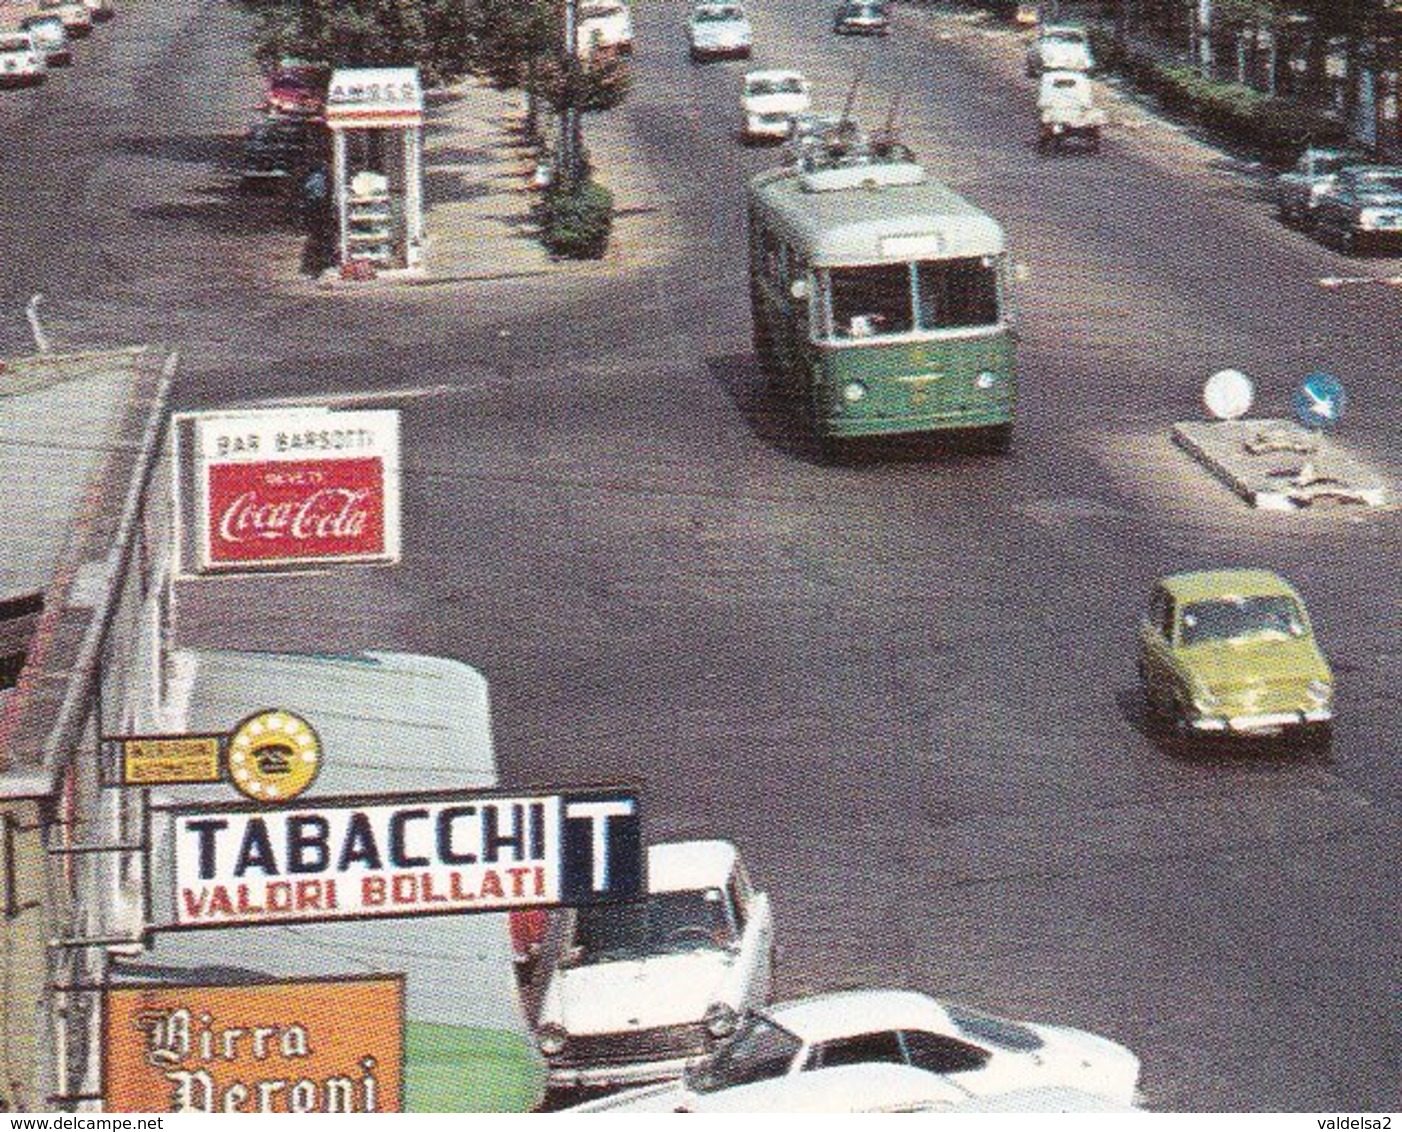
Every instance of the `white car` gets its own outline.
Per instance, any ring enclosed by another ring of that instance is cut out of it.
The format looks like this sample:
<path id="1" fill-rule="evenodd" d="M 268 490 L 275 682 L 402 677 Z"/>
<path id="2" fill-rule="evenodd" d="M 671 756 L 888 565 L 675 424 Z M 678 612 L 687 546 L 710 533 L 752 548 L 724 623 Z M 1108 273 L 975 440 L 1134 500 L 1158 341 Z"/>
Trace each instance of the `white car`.
<path id="1" fill-rule="evenodd" d="M 13 86 L 39 84 L 47 75 L 47 61 L 45 53 L 28 31 L 0 31 L 0 85 Z"/>
<path id="2" fill-rule="evenodd" d="M 74 38 L 81 38 L 89 35 L 92 29 L 92 15 L 84 0 L 59 0 L 52 2 L 46 0 L 41 5 L 41 10 L 46 14 L 51 13 L 59 18 L 68 34 Z"/>
<path id="3" fill-rule="evenodd" d="M 1043 27 L 1028 49 L 1026 61 L 1026 73 L 1028 77 L 1038 77 L 1045 71 L 1053 70 L 1087 72 L 1094 68 L 1094 61 L 1090 48 L 1088 34 L 1083 28 L 1071 25 L 1048 25 Z"/>
<path id="4" fill-rule="evenodd" d="M 830 1067 L 694 1094 L 678 1104 L 675 1089 L 668 1084 L 626 1091 L 579 1105 L 569 1111 L 739 1113 L 755 1112 L 816 1113 L 937 1112 L 957 1113 L 996 1112 L 1052 1112 L 1075 1113 L 1136 1111 L 1135 1107 L 1069 1088 L 1028 1088 L 976 1099 L 942 1076 L 910 1065 L 890 1063 L 868 1063 Z"/>
<path id="5" fill-rule="evenodd" d="M 586 59 L 597 52 L 631 54 L 633 47 L 633 25 L 629 7 L 620 0 L 582 0 L 578 7 L 577 43 L 579 55 Z"/>
<path id="6" fill-rule="evenodd" d="M 746 140 L 763 139 L 784 140 L 791 135 L 793 116 L 810 110 L 811 100 L 809 84 L 801 73 L 791 70 L 764 70 L 747 73 L 744 78 L 741 102 L 744 121 L 742 135 Z"/>
<path id="7" fill-rule="evenodd" d="M 115 16 L 113 0 L 84 0 L 93 21 L 97 22 L 109 20 Z"/>
<path id="8" fill-rule="evenodd" d="M 740 3 L 702 2 L 695 6 L 688 20 L 688 34 L 691 58 L 695 61 L 719 57 L 750 57 L 752 45 L 752 29 L 744 8 Z"/>
<path id="9" fill-rule="evenodd" d="M 648 896 L 639 902 L 579 908 L 568 914 L 562 955 L 544 991 L 536 1025 L 538 1046 L 547 1059 L 551 1087 L 627 1085 L 675 1077 L 733 1033 L 742 1015 L 768 1001 L 772 986 L 773 924 L 768 896 L 752 889 L 736 847 L 725 841 L 691 841 L 651 846 L 648 851 Z"/>
<path id="10" fill-rule="evenodd" d="M 897 1099 L 910 1100 L 917 1073 L 926 1078 L 920 1094 L 935 1104 L 979 1105 L 1027 1090 L 1068 1090 L 1115 1105 L 1134 1105 L 1140 1062 L 1130 1050 L 1106 1038 L 1070 1028 L 1007 1020 L 911 991 L 864 990 L 829 994 L 780 1004 L 749 1015 L 730 1041 L 671 1085 L 635 1090 L 609 1099 L 614 1111 L 701 1111 L 716 1104 L 758 1108 L 766 1096 L 788 1097 L 788 1089 L 804 1087 L 796 1078 L 853 1065 L 891 1064 L 912 1070 L 890 1086 Z"/>

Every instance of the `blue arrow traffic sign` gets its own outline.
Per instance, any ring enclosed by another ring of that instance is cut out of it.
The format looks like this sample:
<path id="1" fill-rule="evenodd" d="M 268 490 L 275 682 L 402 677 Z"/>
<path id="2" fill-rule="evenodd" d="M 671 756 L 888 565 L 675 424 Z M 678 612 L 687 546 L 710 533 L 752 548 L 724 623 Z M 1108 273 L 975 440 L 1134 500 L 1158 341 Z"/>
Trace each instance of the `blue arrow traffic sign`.
<path id="1" fill-rule="evenodd" d="M 1338 378 L 1326 373 L 1310 374 L 1292 396 L 1292 406 L 1296 417 L 1304 427 L 1312 429 L 1325 429 L 1337 424 L 1344 411 L 1346 400 L 1343 384 Z"/>

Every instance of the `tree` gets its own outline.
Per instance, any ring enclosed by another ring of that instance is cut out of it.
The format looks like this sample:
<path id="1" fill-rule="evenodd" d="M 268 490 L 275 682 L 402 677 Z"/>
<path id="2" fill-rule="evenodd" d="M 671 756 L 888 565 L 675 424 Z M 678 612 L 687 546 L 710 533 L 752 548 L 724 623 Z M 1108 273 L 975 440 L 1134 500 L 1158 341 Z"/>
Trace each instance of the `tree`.
<path id="1" fill-rule="evenodd" d="M 441 83 L 463 74 L 468 66 L 469 31 L 467 12 L 460 0 L 243 0 L 258 16 L 257 57 L 267 67 L 286 55 L 324 62 L 340 67 L 417 66 L 427 84 Z"/>
<path id="2" fill-rule="evenodd" d="M 621 103 L 630 85 L 627 63 L 617 55 L 591 51 L 585 59 L 566 42 L 566 0 L 469 0 L 468 22 L 473 66 L 500 89 L 523 89 L 527 96 L 527 132 L 536 133 L 539 102 L 543 100 L 564 122 L 559 171 L 566 180 L 576 180 L 581 173 L 579 115 L 608 109 Z"/>

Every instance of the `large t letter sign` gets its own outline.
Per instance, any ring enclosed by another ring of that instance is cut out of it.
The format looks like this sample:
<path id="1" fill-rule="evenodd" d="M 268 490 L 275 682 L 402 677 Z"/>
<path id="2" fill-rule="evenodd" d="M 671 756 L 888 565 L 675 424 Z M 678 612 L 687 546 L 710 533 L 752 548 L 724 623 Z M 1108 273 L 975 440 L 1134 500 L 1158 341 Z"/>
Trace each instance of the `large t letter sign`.
<path id="1" fill-rule="evenodd" d="M 636 795 L 629 790 L 591 795 L 571 794 L 565 803 L 562 904 L 571 905 L 635 898 L 644 891 L 644 878 L 641 873 L 644 856 L 641 845 L 641 819 Z"/>

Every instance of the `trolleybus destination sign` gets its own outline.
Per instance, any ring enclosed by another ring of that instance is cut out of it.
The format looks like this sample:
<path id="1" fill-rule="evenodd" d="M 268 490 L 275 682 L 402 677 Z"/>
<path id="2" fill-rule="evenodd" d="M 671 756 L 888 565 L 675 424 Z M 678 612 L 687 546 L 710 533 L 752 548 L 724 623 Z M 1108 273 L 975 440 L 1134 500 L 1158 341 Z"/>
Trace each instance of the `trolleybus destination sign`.
<path id="1" fill-rule="evenodd" d="M 161 909 L 154 909 L 157 930 L 225 927 L 297 921 L 411 916 L 561 905 L 582 905 L 636 899 L 646 892 L 638 794 L 635 789 L 608 787 L 523 795 L 477 792 L 320 799 L 282 806 L 185 804 L 152 809 L 152 821 L 168 818 L 169 851 L 163 850 L 161 829 L 152 829 L 153 865 L 168 859 L 171 875 L 169 919 L 161 923 Z"/>

